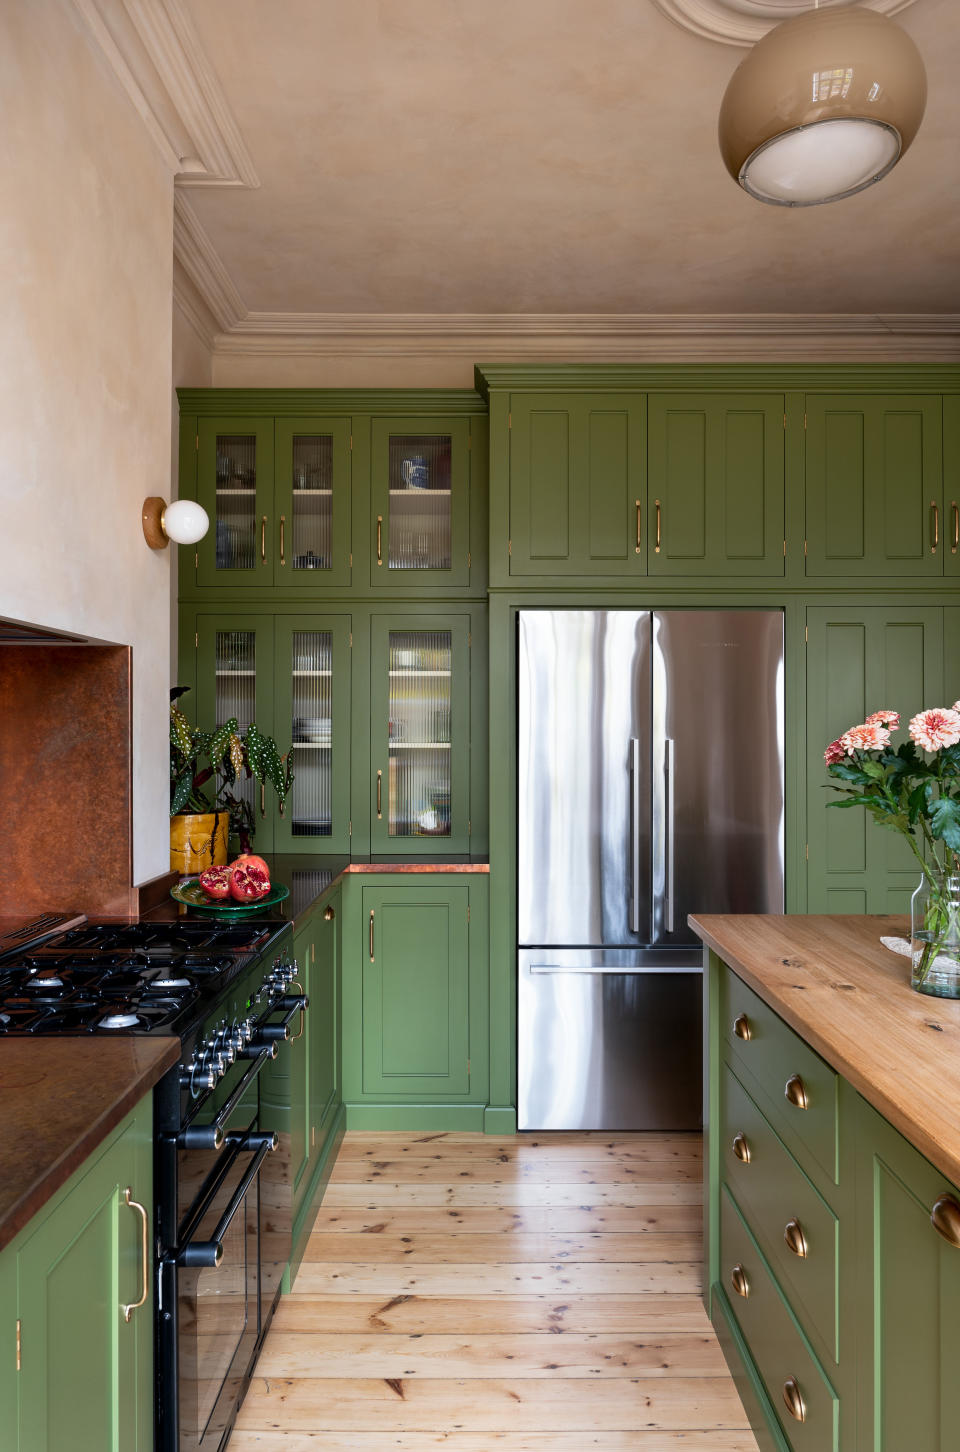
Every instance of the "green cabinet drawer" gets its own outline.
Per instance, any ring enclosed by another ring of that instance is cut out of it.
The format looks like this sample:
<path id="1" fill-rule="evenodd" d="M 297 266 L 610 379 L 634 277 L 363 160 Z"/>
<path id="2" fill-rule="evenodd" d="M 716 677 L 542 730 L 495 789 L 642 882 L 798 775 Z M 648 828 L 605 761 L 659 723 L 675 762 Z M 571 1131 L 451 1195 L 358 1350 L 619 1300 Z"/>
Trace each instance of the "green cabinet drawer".
<path id="1" fill-rule="evenodd" d="M 758 1247 L 727 1188 L 721 1192 L 720 1223 L 720 1272 L 724 1292 L 739 1324 L 787 1440 L 794 1452 L 839 1452 L 840 1399 L 807 1344 Z M 802 1412 L 802 1420 L 788 1409 L 788 1399 L 798 1414 Z"/>
<path id="2" fill-rule="evenodd" d="M 758 1090 L 765 1113 L 805 1171 L 809 1173 L 814 1165 L 836 1183 L 838 1176 L 838 1075 L 741 980 L 727 968 L 721 977 L 721 1039 L 729 1062 L 749 1088 Z"/>
<path id="3" fill-rule="evenodd" d="M 801 1170 L 729 1067 L 723 1071 L 721 1091 L 721 1175 L 749 1219 L 750 1225 L 795 1306 L 797 1315 L 822 1354 L 838 1361 L 838 1323 L 839 1223 L 836 1216 Z"/>

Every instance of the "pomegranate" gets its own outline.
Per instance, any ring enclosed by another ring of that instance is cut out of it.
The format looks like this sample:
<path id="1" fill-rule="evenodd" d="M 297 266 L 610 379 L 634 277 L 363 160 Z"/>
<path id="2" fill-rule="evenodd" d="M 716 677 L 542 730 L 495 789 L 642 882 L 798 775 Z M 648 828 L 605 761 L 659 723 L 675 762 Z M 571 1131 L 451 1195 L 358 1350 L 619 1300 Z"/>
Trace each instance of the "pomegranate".
<path id="1" fill-rule="evenodd" d="M 199 875 L 199 884 L 206 896 L 213 900 L 222 900 L 230 897 L 232 874 L 232 868 L 220 865 L 207 868 Z"/>
<path id="2" fill-rule="evenodd" d="M 268 874 L 252 863 L 240 866 L 234 865 L 231 870 L 229 890 L 234 899 L 240 902 L 253 902 L 267 895 L 271 886 Z"/>
<path id="3" fill-rule="evenodd" d="M 269 882 L 270 876 L 270 870 L 268 864 L 263 858 L 253 854 L 247 853 L 241 853 L 234 861 L 231 865 L 232 869 L 241 866 L 247 867 L 254 866 L 263 871 Z"/>

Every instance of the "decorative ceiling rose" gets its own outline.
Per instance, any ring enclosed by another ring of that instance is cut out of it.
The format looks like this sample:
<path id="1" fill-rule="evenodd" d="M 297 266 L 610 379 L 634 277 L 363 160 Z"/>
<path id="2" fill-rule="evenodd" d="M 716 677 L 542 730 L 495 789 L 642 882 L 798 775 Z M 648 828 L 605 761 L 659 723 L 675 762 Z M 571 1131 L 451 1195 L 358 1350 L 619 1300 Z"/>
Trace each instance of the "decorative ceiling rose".
<path id="1" fill-rule="evenodd" d="M 702 37 L 730 45 L 743 46 L 753 45 L 779 23 L 811 9 L 814 0 L 652 0 L 662 13 L 685 29 Z M 858 0 L 863 7 L 889 17 L 907 8 L 915 0 Z M 820 9 L 845 8 L 855 0 L 821 0 Z"/>

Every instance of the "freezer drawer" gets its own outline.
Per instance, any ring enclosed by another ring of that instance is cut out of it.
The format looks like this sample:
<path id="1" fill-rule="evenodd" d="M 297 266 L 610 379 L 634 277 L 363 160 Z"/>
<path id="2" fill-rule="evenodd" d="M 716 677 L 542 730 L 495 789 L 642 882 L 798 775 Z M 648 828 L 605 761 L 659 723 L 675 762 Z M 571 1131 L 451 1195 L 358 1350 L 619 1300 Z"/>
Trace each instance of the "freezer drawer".
<path id="1" fill-rule="evenodd" d="M 690 955 L 673 951 L 561 950 L 521 948 L 518 963 L 518 1125 L 519 1129 L 698 1130 L 701 1126 L 701 1063 L 702 969 Z"/>

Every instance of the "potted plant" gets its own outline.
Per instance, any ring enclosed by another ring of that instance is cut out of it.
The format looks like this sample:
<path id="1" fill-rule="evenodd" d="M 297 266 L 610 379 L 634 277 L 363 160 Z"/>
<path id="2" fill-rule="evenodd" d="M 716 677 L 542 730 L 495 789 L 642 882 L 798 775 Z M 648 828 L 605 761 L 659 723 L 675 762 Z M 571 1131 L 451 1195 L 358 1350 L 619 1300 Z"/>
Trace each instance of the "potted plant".
<path id="1" fill-rule="evenodd" d="M 190 687 L 179 686 L 172 689 L 170 715 L 171 869 L 185 876 L 213 864 L 227 863 L 229 835 L 237 836 L 242 852 L 248 852 L 255 827 L 254 809 L 235 790 L 239 779 L 253 777 L 262 785 L 269 783 L 277 793 L 281 812 L 294 780 L 290 753 L 282 758 L 273 739 L 260 732 L 254 722 L 242 733 L 234 716 L 210 732 L 191 726 L 177 702 Z"/>

